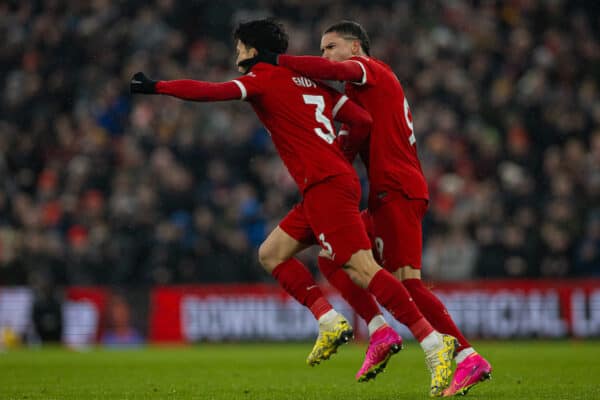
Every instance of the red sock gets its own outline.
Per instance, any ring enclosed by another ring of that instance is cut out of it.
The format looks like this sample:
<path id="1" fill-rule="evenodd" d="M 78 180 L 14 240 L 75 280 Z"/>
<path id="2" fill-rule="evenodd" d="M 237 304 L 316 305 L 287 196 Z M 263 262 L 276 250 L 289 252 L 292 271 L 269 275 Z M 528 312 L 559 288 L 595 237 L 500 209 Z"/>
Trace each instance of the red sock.
<path id="1" fill-rule="evenodd" d="M 327 312 L 334 309 L 324 296 L 308 269 L 297 259 L 292 258 L 278 265 L 272 272 L 273 276 L 286 291 L 300 303 L 310 309 L 317 320 Z"/>
<path id="2" fill-rule="evenodd" d="M 421 341 L 434 330 L 427 320 L 423 316 L 417 307 L 404 285 L 386 270 L 380 269 L 375 275 L 369 284 L 368 289 L 375 297 L 379 303 L 389 311 L 395 319 L 407 326 L 418 341 Z"/>
<path id="3" fill-rule="evenodd" d="M 333 261 L 325 257 L 318 257 L 318 265 L 321 272 L 331 285 L 337 289 L 346 301 L 358 314 L 367 324 L 376 316 L 381 314 L 381 311 L 370 293 L 364 289 L 355 284 L 344 270 Z"/>
<path id="4" fill-rule="evenodd" d="M 420 279 L 407 279 L 402 282 L 407 289 L 422 313 L 425 317 L 437 331 L 454 336 L 458 340 L 460 345 L 457 351 L 460 351 L 471 346 L 455 324 L 443 303 L 438 299 L 436 295 L 427 288 Z"/>
<path id="5" fill-rule="evenodd" d="M 422 342 L 428 335 L 434 331 L 434 329 L 428 321 L 423 316 L 419 321 L 415 322 L 412 326 L 409 326 L 409 329 L 415 338 L 418 342 Z"/>

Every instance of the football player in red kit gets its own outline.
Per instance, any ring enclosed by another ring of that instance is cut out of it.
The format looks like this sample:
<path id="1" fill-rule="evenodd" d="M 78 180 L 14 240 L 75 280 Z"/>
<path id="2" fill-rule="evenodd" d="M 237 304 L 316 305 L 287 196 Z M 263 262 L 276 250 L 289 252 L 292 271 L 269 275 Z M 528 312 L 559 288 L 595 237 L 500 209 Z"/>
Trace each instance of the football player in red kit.
<path id="1" fill-rule="evenodd" d="M 366 289 L 399 321 L 407 325 L 424 346 L 427 361 L 438 377 L 437 385 L 440 390 L 447 386 L 451 370 L 451 361 L 457 341 L 454 337 L 438 333 L 420 312 L 401 283 L 375 262 L 358 208 L 360 197 L 360 186 L 357 175 L 335 143 L 335 133 L 331 122 L 335 111 L 339 120 L 350 124 L 352 129 L 370 122 L 367 113 L 334 92 L 285 68 L 264 63 L 258 63 L 251 67 L 240 67 L 245 75 L 229 82 L 217 83 L 190 80 L 154 81 L 139 72 L 131 80 L 131 93 L 155 93 L 169 95 L 188 100 L 203 101 L 247 100 L 271 135 L 277 151 L 302 193 L 301 212 L 313 235 L 338 269 L 343 267 L 357 284 Z M 292 256 L 307 246 L 276 228 L 275 234 L 284 240 L 276 240 L 279 257 L 273 257 L 279 263 L 271 272 L 286 291 L 316 314 L 330 309 L 306 268 Z M 280 55 L 287 50 L 287 36 L 280 25 L 271 20 L 259 20 L 240 24 L 235 33 L 238 63 L 256 56 L 259 48 Z M 348 119 L 341 117 L 340 113 L 346 114 Z"/>
<path id="2" fill-rule="evenodd" d="M 474 350 L 456 326 L 442 303 L 421 281 L 422 232 L 421 222 L 428 206 L 429 196 L 427 186 L 418 157 L 411 113 L 401 84 L 391 68 L 383 62 L 370 56 L 370 44 L 368 36 L 363 27 L 353 21 L 343 21 L 328 28 L 322 36 L 321 47 L 323 57 L 278 55 L 261 50 L 254 60 L 246 60 L 246 66 L 258 61 L 286 67 L 313 79 L 345 81 L 346 95 L 371 113 L 373 123 L 370 138 L 361 150 L 361 157 L 368 170 L 370 186 L 369 201 L 369 212 L 372 219 L 376 250 L 381 257 L 384 267 L 402 281 L 421 311 L 438 331 L 457 337 L 460 344 L 456 355 L 457 369 L 451 385 L 442 392 L 432 369 L 431 394 L 435 396 L 444 395 L 464 394 L 475 384 L 488 378 L 491 372 L 491 365 Z M 335 267 L 326 257 L 320 257 L 319 266 L 326 276 Z"/>

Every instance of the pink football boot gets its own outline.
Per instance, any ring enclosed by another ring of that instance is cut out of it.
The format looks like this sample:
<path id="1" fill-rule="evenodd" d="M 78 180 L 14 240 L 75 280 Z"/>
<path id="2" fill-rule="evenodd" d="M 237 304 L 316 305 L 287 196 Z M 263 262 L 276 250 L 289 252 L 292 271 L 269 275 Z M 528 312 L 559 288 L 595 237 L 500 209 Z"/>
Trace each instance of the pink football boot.
<path id="1" fill-rule="evenodd" d="M 365 382 L 376 377 L 379 373 L 383 372 L 390 358 L 402 349 L 402 338 L 388 325 L 384 325 L 375 331 L 371 337 L 369 345 L 363 365 L 356 375 L 357 382 Z"/>
<path id="2" fill-rule="evenodd" d="M 491 378 L 492 367 L 491 367 L 490 363 L 477 353 L 473 353 L 466 358 L 462 363 L 458 364 L 451 383 L 447 389 L 443 392 L 443 396 L 446 397 L 456 395 L 466 395 L 470 388 L 481 382 Z"/>

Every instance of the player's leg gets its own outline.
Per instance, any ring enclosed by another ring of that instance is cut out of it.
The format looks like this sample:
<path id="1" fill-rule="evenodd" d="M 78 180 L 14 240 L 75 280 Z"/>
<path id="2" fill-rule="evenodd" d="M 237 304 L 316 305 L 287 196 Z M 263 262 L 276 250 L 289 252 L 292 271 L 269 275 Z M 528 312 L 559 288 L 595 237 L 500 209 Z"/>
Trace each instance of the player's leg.
<path id="1" fill-rule="evenodd" d="M 409 266 L 405 266 L 396 271 L 395 276 L 402 280 L 421 311 L 437 330 L 456 337 L 459 341 L 459 346 L 455 357 L 456 367 L 453 378 L 448 388 L 444 391 L 444 395 L 466 394 L 469 389 L 478 383 L 486 380 L 491 377 L 492 368 L 489 362 L 474 349 L 455 324 L 446 308 L 434 293 L 422 283 L 420 270 Z"/>
<path id="2" fill-rule="evenodd" d="M 355 283 L 371 292 L 380 303 L 389 310 L 396 319 L 410 327 L 419 321 L 421 329 L 417 328 L 415 333 L 418 338 L 431 333 L 433 329 L 423 317 L 409 295 L 405 287 L 388 272 L 380 267 L 376 262 L 371 251 L 371 245 L 357 207 L 359 200 L 359 187 L 352 191 L 353 186 L 358 185 L 356 177 L 343 175 L 331 179 L 325 184 L 316 185 L 305 194 L 304 206 L 306 216 L 315 235 L 323 248 L 337 265 L 347 267 L 346 271 Z"/>
<path id="3" fill-rule="evenodd" d="M 340 268 L 322 249 L 318 259 L 319 269 L 332 286 L 336 288 L 347 302 L 367 324 L 369 336 L 369 343 L 363 364 L 355 376 L 359 382 L 365 382 L 376 377 L 379 373 L 383 372 L 390 358 L 402 348 L 402 339 L 394 329 L 388 325 L 372 295 L 367 291 L 354 283 L 345 271 Z M 372 218 L 368 210 L 363 210 L 360 214 L 372 247 L 374 240 L 374 232 Z"/>
<path id="4" fill-rule="evenodd" d="M 406 325 L 420 344 L 426 356 L 425 360 L 431 375 L 430 396 L 441 396 L 445 388 L 449 385 L 452 372 L 451 365 L 458 343 L 453 336 L 442 334 L 435 330 L 418 309 L 403 284 L 387 271 L 376 264 L 370 252 L 359 250 L 350 259 L 347 264 L 349 274 L 358 284 L 365 285 L 378 301 L 382 305 L 400 322 Z"/>
<path id="5" fill-rule="evenodd" d="M 417 340 L 422 341 L 435 331 L 417 308 L 405 287 L 387 271 L 379 266 L 374 259 L 370 250 L 366 250 L 360 249 L 350 256 L 348 260 L 345 264 L 346 270 L 353 281 L 359 285 L 368 289 L 375 297 L 380 304 L 390 311 L 393 317 L 408 327 L 411 331 Z"/>
<path id="6" fill-rule="evenodd" d="M 296 254 L 310 246 L 310 245 L 297 241 L 278 226 L 271 232 L 259 248 L 259 260 L 264 269 L 272 275 L 286 291 L 300 303 L 310 309 L 316 319 L 319 319 L 333 308 L 325 298 L 310 272 L 298 259 L 294 258 Z"/>
<path id="7" fill-rule="evenodd" d="M 369 292 L 355 284 L 344 270 L 331 259 L 325 251 L 321 251 L 318 258 L 318 262 L 319 268 L 322 274 L 334 288 L 336 288 L 345 300 L 369 326 L 369 333 L 371 334 L 376 330 L 386 324 L 382 315 L 381 310 Z"/>
<path id="8" fill-rule="evenodd" d="M 353 335 L 352 327 L 344 316 L 335 311 L 323 294 L 309 271 L 294 255 L 315 243 L 314 237 L 306 221 L 302 205 L 299 204 L 291 210 L 278 226 L 272 231 L 259 248 L 259 259 L 264 268 L 272 275 L 286 291 L 300 303 L 309 308 L 319 323 L 319 335 L 315 344 L 306 361 L 310 365 L 315 365 L 328 358 L 335 353 L 340 345 L 347 342 Z"/>
<path id="9" fill-rule="evenodd" d="M 346 266 L 350 277 L 360 286 L 369 290 L 381 305 L 385 307 L 397 320 L 407 325 L 425 350 L 428 365 L 436 370 L 436 376 L 440 378 L 436 384 L 436 395 L 440 395 L 449 382 L 451 361 L 455 350 L 456 338 L 439 334 L 422 315 L 410 297 L 405 287 L 387 271 L 383 269 L 375 262 L 371 250 L 371 246 L 358 212 L 359 189 L 352 191 L 352 185 L 358 185 L 357 179 L 346 176 L 339 176 L 332 179 L 325 185 L 317 185 L 305 194 L 305 204 L 306 214 L 315 235 L 329 255 L 337 264 Z"/>
<path id="10" fill-rule="evenodd" d="M 408 290 L 419 308 L 423 314 L 439 332 L 450 334 L 458 339 L 459 345 L 457 352 L 457 357 L 461 356 L 461 351 L 466 356 L 474 352 L 469 342 L 455 324 L 445 306 L 433 292 L 425 286 L 421 279 L 421 270 L 407 265 L 395 271 L 394 275 L 401 280 L 404 285 Z"/>
<path id="11" fill-rule="evenodd" d="M 459 342 L 458 352 L 471 346 L 456 326 L 442 302 L 421 282 L 422 238 L 422 219 L 427 209 L 427 202 L 423 200 L 411 200 L 396 192 L 394 199 L 381 205 L 373 214 L 373 218 L 376 240 L 379 245 L 378 249 L 386 261 L 384 267 L 404 284 L 419 309 L 437 331 L 454 336 Z"/>
<path id="12" fill-rule="evenodd" d="M 346 301 L 367 324 L 370 337 L 378 329 L 387 325 L 379 307 L 369 292 L 355 284 L 344 270 L 333 260 L 330 257 L 325 250 L 321 250 L 318 259 L 318 265 L 321 273 L 333 287 L 337 289 Z M 372 244 L 374 239 L 373 235 L 373 225 L 371 216 L 366 209 L 361 212 L 361 218 L 370 241 Z"/>
<path id="13" fill-rule="evenodd" d="M 347 302 L 367 324 L 370 338 L 364 361 L 355 378 L 360 382 L 365 382 L 374 378 L 380 373 L 384 371 L 391 357 L 402 349 L 402 339 L 395 330 L 388 325 L 378 306 L 369 292 L 355 284 L 345 271 L 340 268 L 323 250 L 319 256 L 319 268 L 331 285 L 336 288 Z"/>
<path id="14" fill-rule="evenodd" d="M 381 205 L 373 215 L 377 239 L 383 256 L 386 260 L 385 267 L 404 284 L 420 311 L 437 331 L 455 337 L 459 343 L 456 356 L 457 368 L 453 380 L 447 390 L 453 390 L 459 382 L 469 382 L 473 379 L 465 379 L 465 366 L 473 367 L 475 358 L 478 366 L 477 370 L 469 369 L 473 373 L 473 377 L 478 383 L 481 377 L 488 377 L 491 370 L 488 363 L 476 353 L 462 333 L 455 324 L 446 308 L 436 295 L 424 285 L 421 278 L 422 240 L 422 219 L 427 209 L 427 202 L 423 200 L 410 200 L 401 195 L 389 202 Z"/>

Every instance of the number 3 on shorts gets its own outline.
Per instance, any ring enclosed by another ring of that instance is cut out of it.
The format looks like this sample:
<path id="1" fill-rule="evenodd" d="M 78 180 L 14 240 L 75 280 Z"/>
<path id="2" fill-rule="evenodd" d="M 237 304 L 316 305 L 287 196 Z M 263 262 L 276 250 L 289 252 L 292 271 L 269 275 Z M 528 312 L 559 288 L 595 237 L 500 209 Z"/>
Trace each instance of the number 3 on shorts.
<path id="1" fill-rule="evenodd" d="M 323 248 L 327 253 L 330 257 L 333 257 L 333 250 L 331 245 L 325 240 L 325 236 L 324 233 L 321 233 L 318 237 L 319 241 L 320 241 Z"/>

